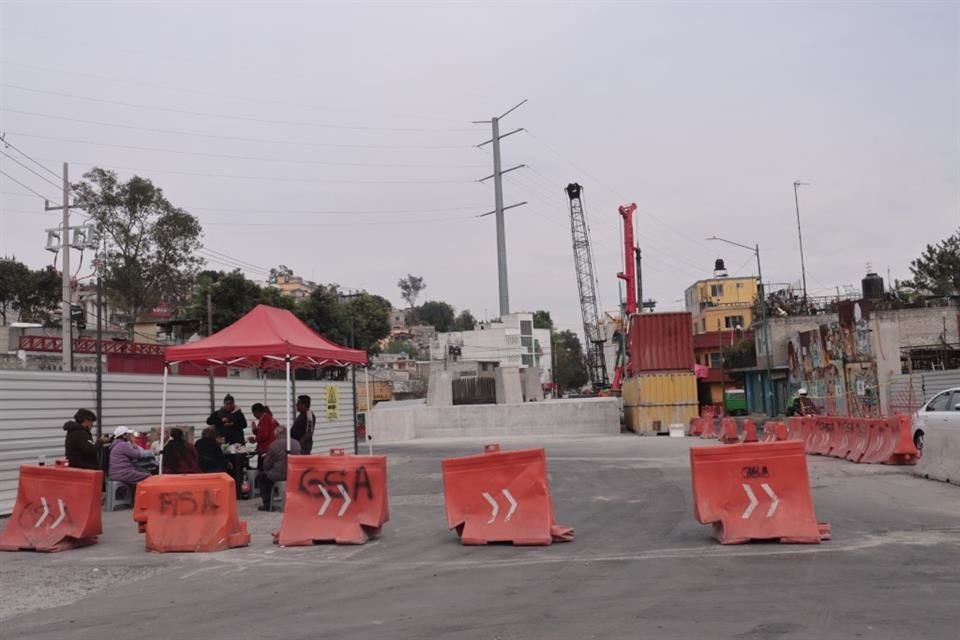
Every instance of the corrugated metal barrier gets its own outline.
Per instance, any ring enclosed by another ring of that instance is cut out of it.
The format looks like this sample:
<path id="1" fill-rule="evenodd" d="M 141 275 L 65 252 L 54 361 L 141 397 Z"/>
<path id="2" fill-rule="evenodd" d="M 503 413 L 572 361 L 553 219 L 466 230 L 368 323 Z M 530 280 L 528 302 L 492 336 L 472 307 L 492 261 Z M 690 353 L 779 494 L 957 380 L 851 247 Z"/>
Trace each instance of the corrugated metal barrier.
<path id="1" fill-rule="evenodd" d="M 54 459 L 63 456 L 64 433 L 61 426 L 80 408 L 96 409 L 95 374 L 13 370 L 0 370 L 0 515 L 9 515 L 15 499 L 19 464 L 35 461 L 42 454 L 51 465 Z M 162 377 L 157 375 L 104 374 L 102 430 L 107 434 L 121 424 L 144 432 L 160 424 Z M 321 453 L 334 446 L 353 451 L 353 387 L 349 380 L 344 382 L 321 381 L 296 381 L 295 393 L 310 395 L 317 423 L 314 439 L 314 452 Z M 193 425 L 200 432 L 209 413 L 209 387 L 207 378 L 190 376 L 170 376 L 168 384 L 167 425 Z M 227 392 L 232 394 L 251 423 L 250 405 L 264 400 L 264 380 L 219 377 L 216 381 L 217 403 Z M 267 384 L 267 401 L 281 425 L 285 420 L 284 399 L 285 381 L 270 379 Z"/>

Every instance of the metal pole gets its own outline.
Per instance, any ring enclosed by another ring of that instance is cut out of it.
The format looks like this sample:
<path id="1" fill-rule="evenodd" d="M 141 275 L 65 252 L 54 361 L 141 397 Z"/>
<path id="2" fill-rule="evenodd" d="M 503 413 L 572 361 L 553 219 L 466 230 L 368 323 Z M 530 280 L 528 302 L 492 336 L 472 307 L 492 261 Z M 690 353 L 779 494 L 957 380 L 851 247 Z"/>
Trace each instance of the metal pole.
<path id="1" fill-rule="evenodd" d="M 354 452 L 355 456 L 359 454 L 359 443 L 357 429 L 358 420 L 357 415 L 357 411 L 358 405 L 357 401 L 356 364 L 351 365 L 351 377 L 353 405 L 353 416 Z"/>
<path id="2" fill-rule="evenodd" d="M 499 294 L 499 307 L 501 319 L 509 313 L 509 299 L 505 239 L 505 228 L 502 181 L 499 118 L 495 117 L 491 119 L 492 129 L 493 160 L 494 164 L 495 211 L 497 242 L 497 255 Z"/>
<path id="3" fill-rule="evenodd" d="M 73 371 L 72 338 L 71 293 L 70 258 L 69 195 L 68 163 L 63 162 L 62 208 L 62 233 L 61 240 L 62 262 L 62 299 L 61 303 L 62 323 L 62 367 L 64 371 Z"/>
<path id="4" fill-rule="evenodd" d="M 208 366 L 209 405 L 211 413 L 216 410 L 215 397 L 215 386 L 213 368 Z M 208 337 L 213 334 L 212 323 L 213 312 L 212 311 L 212 295 L 209 289 L 206 294 L 207 312 L 207 335 Z"/>
<path id="5" fill-rule="evenodd" d="M 802 284 L 803 303 L 802 308 L 806 313 L 808 299 L 804 257 L 800 217 L 798 197 L 798 189 L 803 183 L 796 181 L 793 184 L 794 188 L 798 235 L 801 262 Z"/>
<path id="6" fill-rule="evenodd" d="M 369 364 L 365 369 L 365 384 L 367 404 L 367 409 L 365 413 L 365 428 L 368 446 L 368 455 L 373 455 L 373 439 L 371 431 L 371 418 L 372 402 L 370 393 L 369 374 Z"/>
<path id="7" fill-rule="evenodd" d="M 638 313 L 643 313 L 644 309 L 643 302 L 643 290 L 642 267 L 642 262 L 641 249 L 638 245 L 635 249 L 636 272 L 637 284 L 638 308 Z"/>
<path id="8" fill-rule="evenodd" d="M 103 420 L 102 409 L 103 383 L 102 378 L 103 374 L 102 365 L 102 342 L 103 338 L 102 325 L 102 316 L 103 312 L 102 297 L 102 278 L 101 274 L 103 262 L 106 256 L 102 254 L 97 263 L 96 300 L 96 413 L 98 418 L 97 423 L 97 434 L 98 440 L 102 435 L 102 428 Z M 103 245 L 105 254 L 105 239 Z"/>
<path id="9" fill-rule="evenodd" d="M 764 411 L 768 416 L 773 417 L 772 396 L 772 374 L 769 329 L 766 307 L 765 293 L 763 283 L 759 248 L 758 243 L 754 248 L 757 260 L 758 276 L 758 290 L 763 328 L 765 348 L 766 380 L 763 386 L 764 392 L 764 397 L 763 401 Z"/>
<path id="10" fill-rule="evenodd" d="M 292 413 L 292 400 L 291 373 L 291 360 L 289 354 L 286 357 L 286 386 L 285 390 L 286 400 L 285 405 L 287 434 L 286 435 L 287 441 L 286 446 L 288 453 L 291 448 Z"/>
<path id="11" fill-rule="evenodd" d="M 158 457 L 160 462 L 159 466 L 160 468 L 159 472 L 162 476 L 163 471 L 162 456 L 162 451 L 164 446 L 166 417 L 167 386 L 169 370 L 169 367 L 165 362 L 164 369 L 162 387 L 161 421 L 161 426 L 159 446 L 161 452 Z"/>

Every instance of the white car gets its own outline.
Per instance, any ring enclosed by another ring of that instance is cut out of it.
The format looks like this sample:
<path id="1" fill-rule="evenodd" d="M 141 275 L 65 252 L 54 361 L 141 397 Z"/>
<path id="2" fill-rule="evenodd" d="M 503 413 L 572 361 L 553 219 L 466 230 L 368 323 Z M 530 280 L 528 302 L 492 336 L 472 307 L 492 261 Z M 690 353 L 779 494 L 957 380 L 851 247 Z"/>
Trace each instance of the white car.
<path id="1" fill-rule="evenodd" d="M 914 422 L 914 442 L 918 449 L 922 450 L 924 441 L 924 432 L 927 425 L 948 425 L 952 427 L 960 428 L 960 388 L 952 388 L 935 395 L 918 410 Z"/>

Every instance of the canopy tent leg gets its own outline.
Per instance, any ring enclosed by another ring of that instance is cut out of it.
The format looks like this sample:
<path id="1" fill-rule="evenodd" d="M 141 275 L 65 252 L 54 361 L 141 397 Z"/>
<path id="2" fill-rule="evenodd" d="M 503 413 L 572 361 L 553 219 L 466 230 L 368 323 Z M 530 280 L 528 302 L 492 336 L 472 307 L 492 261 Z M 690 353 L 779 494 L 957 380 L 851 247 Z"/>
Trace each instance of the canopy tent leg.
<path id="1" fill-rule="evenodd" d="M 167 387 L 168 382 L 169 366 L 165 364 L 164 368 L 162 384 L 161 422 L 160 429 L 160 441 L 159 439 L 160 453 L 158 454 L 159 466 L 159 474 L 163 475 L 163 456 L 162 452 L 165 442 Z"/>
<path id="2" fill-rule="evenodd" d="M 365 367 L 365 390 L 366 402 L 365 419 L 364 423 L 365 427 L 365 433 L 368 445 L 368 455 L 373 455 L 373 440 L 371 430 L 371 414 L 373 403 L 370 393 L 369 374 L 369 367 Z"/>
<path id="3" fill-rule="evenodd" d="M 286 400 L 285 404 L 286 418 L 286 425 L 287 451 L 289 452 L 291 448 L 292 413 L 292 398 L 291 375 L 291 359 L 289 355 L 286 355 Z"/>
<path id="4" fill-rule="evenodd" d="M 358 433 L 357 429 L 358 423 L 358 402 L 357 395 L 356 372 L 356 366 L 354 363 L 351 367 L 351 372 L 353 416 L 353 427 L 354 455 L 359 455 L 359 450 Z"/>
<path id="5" fill-rule="evenodd" d="M 268 400 L 267 387 L 267 373 L 265 369 L 261 369 L 260 371 L 263 378 L 263 403 L 265 406 L 269 406 Z"/>

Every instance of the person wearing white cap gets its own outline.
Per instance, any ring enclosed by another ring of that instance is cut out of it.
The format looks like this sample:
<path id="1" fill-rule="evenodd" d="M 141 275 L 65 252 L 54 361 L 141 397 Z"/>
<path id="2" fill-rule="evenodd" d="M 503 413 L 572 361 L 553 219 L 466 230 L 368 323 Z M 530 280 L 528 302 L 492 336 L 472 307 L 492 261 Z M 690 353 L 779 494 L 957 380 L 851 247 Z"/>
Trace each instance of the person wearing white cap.
<path id="1" fill-rule="evenodd" d="M 142 458 L 154 457 L 151 452 L 141 449 L 132 442 L 132 438 L 136 435 L 135 431 L 125 426 L 119 426 L 114 431 L 114 441 L 110 448 L 109 471 L 110 480 L 131 484 L 135 484 L 151 476 L 137 467 L 135 463 Z"/>

